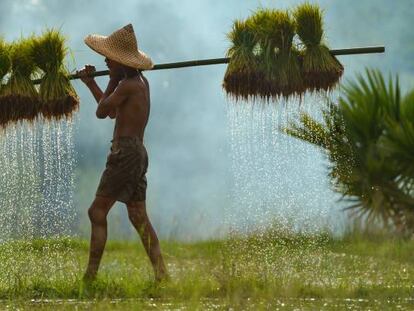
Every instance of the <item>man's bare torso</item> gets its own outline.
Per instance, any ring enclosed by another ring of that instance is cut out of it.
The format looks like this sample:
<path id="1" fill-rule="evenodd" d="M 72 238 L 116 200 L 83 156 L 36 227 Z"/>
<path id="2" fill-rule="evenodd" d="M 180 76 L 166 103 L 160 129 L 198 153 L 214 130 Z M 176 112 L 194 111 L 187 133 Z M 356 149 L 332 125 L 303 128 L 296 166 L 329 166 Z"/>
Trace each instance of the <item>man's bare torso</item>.
<path id="1" fill-rule="evenodd" d="M 122 104 L 116 108 L 116 119 L 113 136 L 114 139 L 122 136 L 139 137 L 143 142 L 144 132 L 149 118 L 150 106 L 150 98 L 148 81 L 141 75 L 123 80 L 119 83 L 123 83 L 128 92 L 128 96 Z"/>

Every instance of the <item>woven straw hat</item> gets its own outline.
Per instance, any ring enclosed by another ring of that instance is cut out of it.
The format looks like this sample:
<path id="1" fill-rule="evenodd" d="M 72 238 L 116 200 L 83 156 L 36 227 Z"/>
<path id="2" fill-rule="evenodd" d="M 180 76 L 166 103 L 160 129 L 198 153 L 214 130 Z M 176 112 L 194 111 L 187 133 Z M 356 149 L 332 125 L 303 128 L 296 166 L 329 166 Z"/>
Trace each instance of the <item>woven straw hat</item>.
<path id="1" fill-rule="evenodd" d="M 107 36 L 104 36 L 95 34 L 89 35 L 83 41 L 93 50 L 102 55 L 122 64 L 133 68 L 145 70 L 153 68 L 153 63 L 150 57 L 149 57 L 143 52 L 138 49 L 137 39 L 136 39 L 132 24 L 129 24 Z"/>

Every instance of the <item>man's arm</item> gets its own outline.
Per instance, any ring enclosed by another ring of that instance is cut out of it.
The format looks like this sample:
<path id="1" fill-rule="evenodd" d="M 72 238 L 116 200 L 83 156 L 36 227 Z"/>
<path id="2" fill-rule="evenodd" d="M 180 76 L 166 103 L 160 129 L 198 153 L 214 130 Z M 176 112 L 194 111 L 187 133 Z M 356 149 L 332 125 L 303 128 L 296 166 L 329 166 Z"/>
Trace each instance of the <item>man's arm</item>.
<path id="1" fill-rule="evenodd" d="M 81 79 L 89 89 L 93 95 L 97 103 L 99 104 L 99 101 L 103 98 L 105 98 L 111 94 L 114 90 L 118 83 L 114 79 L 113 81 L 110 80 L 106 90 L 104 94 L 96 82 L 93 77 L 88 77 L 89 74 L 95 71 L 95 67 L 91 65 L 85 65 L 85 67 L 81 70 L 76 72 L 81 77 Z M 116 110 L 112 110 L 108 115 L 112 119 L 116 117 Z M 118 82 L 119 82 L 120 79 L 118 77 Z"/>
<path id="2" fill-rule="evenodd" d="M 118 81 L 112 80 L 110 80 L 108 84 L 107 88 L 104 93 L 97 84 L 95 80 L 93 80 L 85 85 L 89 88 L 95 99 L 97 103 L 98 103 L 112 94 L 118 84 Z M 116 109 L 111 109 L 107 115 L 108 116 L 113 120 L 116 116 Z"/>
<path id="3" fill-rule="evenodd" d="M 128 93 L 128 86 L 124 81 L 116 85 L 113 91 L 109 96 L 105 96 L 106 91 L 99 102 L 98 107 L 95 115 L 99 118 L 106 118 L 110 112 L 114 110 L 118 107 L 124 102 L 127 97 Z M 115 86 L 110 82 L 107 90 Z"/>

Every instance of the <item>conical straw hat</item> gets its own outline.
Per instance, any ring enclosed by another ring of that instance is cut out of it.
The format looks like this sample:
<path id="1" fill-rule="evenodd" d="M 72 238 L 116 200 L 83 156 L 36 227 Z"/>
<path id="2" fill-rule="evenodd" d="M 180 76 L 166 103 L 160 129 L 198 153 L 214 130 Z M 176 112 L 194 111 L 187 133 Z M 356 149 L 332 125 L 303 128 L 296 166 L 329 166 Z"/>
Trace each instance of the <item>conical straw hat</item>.
<path id="1" fill-rule="evenodd" d="M 150 57 L 149 57 L 143 52 L 138 49 L 137 39 L 136 39 L 132 24 L 129 24 L 114 32 L 109 36 L 105 36 L 94 34 L 88 35 L 83 41 L 92 49 L 98 53 L 110 59 L 127 66 L 138 69 L 147 70 L 153 68 L 153 63 Z"/>

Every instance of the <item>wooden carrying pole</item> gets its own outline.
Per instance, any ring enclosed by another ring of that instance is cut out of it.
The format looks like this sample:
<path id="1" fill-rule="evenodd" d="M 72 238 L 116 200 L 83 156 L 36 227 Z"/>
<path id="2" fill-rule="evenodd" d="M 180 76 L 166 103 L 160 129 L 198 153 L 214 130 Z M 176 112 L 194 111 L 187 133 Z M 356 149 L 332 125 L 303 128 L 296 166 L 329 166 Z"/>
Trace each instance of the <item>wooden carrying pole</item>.
<path id="1" fill-rule="evenodd" d="M 219 64 L 225 64 L 229 62 L 230 58 L 214 58 L 216 59 L 211 59 L 195 60 L 180 62 L 159 64 L 155 65 L 151 70 L 169 69 L 199 66 Z M 343 55 L 367 54 L 378 53 L 382 53 L 386 50 L 384 46 L 373 46 L 371 47 L 363 47 L 340 49 L 336 49 L 330 50 L 331 54 L 336 56 Z M 104 76 L 109 75 L 109 70 L 104 70 L 102 71 L 97 71 L 90 75 L 91 77 Z M 75 74 L 69 76 L 70 81 L 71 80 L 80 78 Z M 39 84 L 41 81 L 41 79 L 33 80 L 34 84 Z"/>

